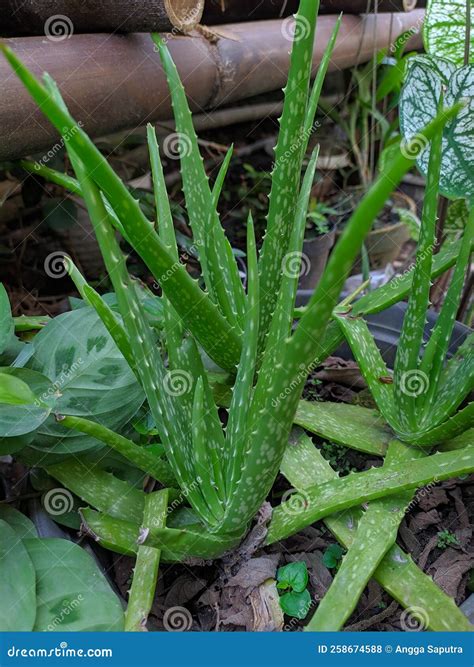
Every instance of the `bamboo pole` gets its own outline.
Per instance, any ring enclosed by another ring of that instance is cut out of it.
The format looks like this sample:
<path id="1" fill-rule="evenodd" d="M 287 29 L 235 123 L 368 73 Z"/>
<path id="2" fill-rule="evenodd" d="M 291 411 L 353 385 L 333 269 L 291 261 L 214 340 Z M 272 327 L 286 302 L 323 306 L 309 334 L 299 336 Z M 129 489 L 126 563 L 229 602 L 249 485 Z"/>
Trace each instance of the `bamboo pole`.
<path id="1" fill-rule="evenodd" d="M 274 18 L 283 18 L 295 13 L 298 9 L 299 0 L 260 0 L 256 2 L 252 0 L 207 0 L 203 16 L 202 22 L 209 25 L 239 21 L 249 21 Z M 347 14 L 358 14 L 376 11 L 380 13 L 408 11 L 415 9 L 418 0 L 377 0 L 339 0 L 322 0 L 320 14 L 343 12 Z"/>
<path id="2" fill-rule="evenodd" d="M 92 35 L 75 35 L 70 39 L 55 43 L 34 37 L 12 39 L 7 41 L 22 60 L 37 74 L 47 71 L 57 82 L 74 116 L 94 138 L 150 122 L 171 119 L 172 113 L 167 84 L 152 42 L 148 35 Z M 186 38 L 171 38 L 168 44 L 181 76 L 193 111 L 200 112 L 281 88 L 285 85 L 288 70 L 292 36 L 286 19 L 226 25 L 212 35 L 196 33 Z M 57 141 L 57 135 L 5 61 L 0 60 L 0 80 L 3 86 L 0 101 L 0 160 L 14 159 L 45 150 Z M 377 16 L 375 31 L 374 17 L 344 16 L 330 67 L 333 72 L 369 60 L 375 51 L 388 46 L 402 33 L 420 26 L 424 11 L 417 11 L 406 14 Z M 313 57 L 314 75 L 336 22 L 335 16 L 323 16 L 319 18 Z M 411 45 L 416 49 L 421 42 Z"/>
<path id="3" fill-rule="evenodd" d="M 70 37 L 73 33 L 116 32 L 185 31 L 192 30 L 201 20 L 205 0 L 0 0 L 0 35 L 7 36 L 34 35 L 44 35 L 53 40 Z"/>

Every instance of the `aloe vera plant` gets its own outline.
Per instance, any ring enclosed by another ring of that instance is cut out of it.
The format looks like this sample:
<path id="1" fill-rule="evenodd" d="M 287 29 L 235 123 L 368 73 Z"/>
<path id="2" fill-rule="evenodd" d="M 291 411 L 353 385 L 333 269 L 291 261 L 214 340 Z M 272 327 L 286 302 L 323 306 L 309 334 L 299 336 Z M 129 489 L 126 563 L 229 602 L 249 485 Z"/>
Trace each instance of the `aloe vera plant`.
<path id="1" fill-rule="evenodd" d="M 3 48 L 6 58 L 48 118 L 61 131 L 77 180 L 65 179 L 64 183 L 84 198 L 117 300 L 116 313 L 85 280 L 68 259 L 68 270 L 89 309 L 85 312 L 102 327 L 102 344 L 113 344 L 137 393 L 137 403 L 145 400 L 160 438 L 161 456 L 148 452 L 110 425 L 95 419 L 93 406 L 88 415 L 77 415 L 72 406 L 54 393 L 42 402 L 27 373 L 40 371 L 35 348 L 30 364 L 9 387 L 9 400 L 30 407 L 36 396 L 42 425 L 55 414 L 55 427 L 72 435 L 83 434 L 108 445 L 169 489 L 150 495 L 92 465 L 86 455 L 76 451 L 74 459 L 41 463 L 47 471 L 90 506 L 82 510 L 83 523 L 100 543 L 122 553 L 137 554 L 137 565 L 126 622 L 127 629 L 138 629 L 146 619 L 160 559 L 178 562 L 190 557 L 217 558 L 240 542 L 271 488 L 279 470 L 307 375 L 313 368 L 322 341 L 330 353 L 329 324 L 342 287 L 367 232 L 393 190 L 413 164 L 424 144 L 437 138 L 445 124 L 457 116 L 460 106 L 444 109 L 386 166 L 352 217 L 311 300 L 292 333 L 295 300 L 300 260 L 309 199 L 319 152 L 314 150 L 300 184 L 303 159 L 335 34 L 313 88 L 309 90 L 312 46 L 318 1 L 303 2 L 296 20 L 311 25 L 311 30 L 295 42 L 276 157 L 267 236 L 258 258 L 251 216 L 247 224 L 248 287 L 245 293 L 216 210 L 231 154 L 226 157 L 212 190 L 204 169 L 184 91 L 165 44 L 158 35 L 154 37 L 171 92 L 178 130 L 190 140 L 190 151 L 180 157 L 187 209 L 202 269 L 205 291 L 191 278 L 180 263 L 156 137 L 150 127 L 148 136 L 158 219 L 157 229 L 142 213 L 132 196 L 84 132 L 78 129 L 53 81 L 47 75 L 41 84 L 7 46 Z M 399 466 L 385 480 L 385 471 L 371 471 L 357 480 L 329 482 L 311 491 L 312 505 L 293 519 L 287 516 L 285 503 L 275 510 L 267 542 L 282 538 L 317 519 L 368 500 L 415 489 L 437 475 L 443 479 L 470 471 L 474 467 L 471 448 L 465 452 L 447 452 L 416 463 L 407 478 Z M 151 325 L 116 236 L 117 229 L 136 250 L 162 287 L 162 343 Z M 212 386 L 199 345 L 229 374 L 231 387 L 226 428 L 222 427 Z M 409 277 L 396 293 L 362 299 L 353 308 L 366 312 L 379 307 L 409 289 Z M 455 261 L 443 254 L 433 272 Z M 383 455 L 388 442 L 365 445 Z M 47 324 L 38 336 L 39 345 L 53 325 Z M 323 431 L 335 427 L 321 418 Z M 309 418 L 300 408 L 301 424 Z M 53 180 L 62 181 L 56 173 L 47 172 Z M 36 382 L 48 382 L 48 373 Z"/>

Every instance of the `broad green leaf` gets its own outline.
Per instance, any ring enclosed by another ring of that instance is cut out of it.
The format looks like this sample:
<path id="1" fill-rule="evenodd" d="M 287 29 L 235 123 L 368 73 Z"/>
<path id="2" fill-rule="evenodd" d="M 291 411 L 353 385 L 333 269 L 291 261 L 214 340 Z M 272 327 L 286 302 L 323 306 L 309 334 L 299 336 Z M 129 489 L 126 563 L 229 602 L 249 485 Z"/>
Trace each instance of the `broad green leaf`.
<path id="1" fill-rule="evenodd" d="M 40 402 L 38 398 L 31 390 L 27 384 L 17 377 L 11 374 L 5 373 L 0 373 L 0 405 L 4 404 L 12 406 L 18 406 L 33 405 L 36 403 Z"/>
<path id="2" fill-rule="evenodd" d="M 14 325 L 8 296 L 3 284 L 0 283 L 0 355 L 4 351 L 9 341 L 14 333 Z"/>
<path id="3" fill-rule="evenodd" d="M 466 0 L 428 0 L 427 11 L 423 26 L 423 35 L 426 52 L 437 58 L 442 58 L 451 62 L 458 66 L 463 65 L 465 61 L 467 13 L 470 3 Z M 470 62 L 474 64 L 474 33 L 471 28 L 470 43 Z M 471 8 L 471 17 L 469 21 L 471 27 L 474 22 L 474 14 Z"/>
<path id="4" fill-rule="evenodd" d="M 290 588 L 294 591 L 300 593 L 305 590 L 308 584 L 308 573 L 306 563 L 303 561 L 296 561 L 279 568 L 277 571 L 277 588 L 284 590 Z"/>
<path id="5" fill-rule="evenodd" d="M 311 596 L 307 589 L 301 592 L 291 591 L 285 594 L 280 597 L 280 605 L 284 613 L 289 616 L 300 619 L 305 619 L 312 604 Z"/>
<path id="6" fill-rule="evenodd" d="M 458 608 L 453 599 L 447 596 L 432 580 L 419 569 L 410 556 L 394 545 L 383 559 L 374 574 L 375 580 L 405 608 L 421 607 L 426 611 L 429 629 L 436 631 L 470 631 L 472 627 L 465 616 Z M 290 483 L 299 491 L 303 491 L 314 483 L 314 478 L 324 482 L 337 477 L 336 473 L 306 435 L 294 433 L 294 437 L 286 450 L 281 470 Z M 357 533 L 357 525 L 362 515 L 361 509 L 353 508 L 325 519 L 325 523 L 328 528 L 345 547 L 350 547 Z"/>
<path id="7" fill-rule="evenodd" d="M 472 121 L 474 110 L 474 64 L 456 69 L 455 65 L 439 58 L 435 59 L 422 55 L 411 58 L 408 65 L 406 79 L 400 101 L 400 122 L 403 135 L 406 141 L 412 139 L 426 123 L 437 116 L 441 92 L 444 89 L 444 100 L 447 107 L 461 101 L 464 105 L 456 118 L 447 123 L 443 135 L 443 158 L 439 188 L 441 193 L 450 198 L 474 198 L 474 181 L 471 176 L 474 171 L 474 152 L 472 148 L 474 141 L 474 127 Z M 426 142 L 417 163 L 422 173 L 426 175 L 428 171 L 429 151 Z"/>
<path id="8" fill-rule="evenodd" d="M 15 530 L 4 520 L 0 518 L 0 596 L 1 600 L 0 611 L 0 631 L 4 632 L 23 631 L 32 631 L 35 622 L 36 610 L 36 580 L 35 569 L 27 550 Z"/>
<path id="9" fill-rule="evenodd" d="M 144 399 L 143 391 L 130 368 L 94 310 L 90 309 L 81 309 L 58 316 L 39 332 L 34 341 L 34 354 L 29 366 L 49 377 L 55 389 L 56 398 L 55 411 L 61 414 L 87 417 L 93 416 L 101 425 L 118 432 L 137 412 Z M 42 448 L 54 447 L 55 453 L 79 451 L 98 445 L 97 440 L 65 429 L 51 418 L 39 430 L 35 446 Z"/>
<path id="10" fill-rule="evenodd" d="M 24 543 L 36 573 L 36 587 L 37 599 L 36 618 L 33 630 L 37 632 L 64 632 L 119 631 L 123 630 L 123 612 L 119 599 L 112 591 L 104 576 L 90 555 L 81 548 L 68 540 L 51 538 L 49 539 L 26 539 Z"/>
<path id="11" fill-rule="evenodd" d="M 32 538 L 37 537 L 37 531 L 32 521 L 26 516 L 14 508 L 10 504 L 4 503 L 0 503 L 0 519 L 9 524 L 11 528 L 15 531 L 19 539 Z"/>
<path id="12" fill-rule="evenodd" d="M 1 377 L 6 379 L 3 385 L 6 391 L 7 382 L 12 383 L 20 390 L 23 397 L 23 404 L 19 403 L 11 405 L 0 404 L 0 436 L 6 440 L 3 444 L 0 440 L 0 452 L 8 448 L 13 438 L 31 433 L 37 429 L 49 416 L 51 409 L 47 404 L 53 404 L 55 390 L 48 378 L 38 372 L 27 369 L 17 368 L 2 368 Z"/>

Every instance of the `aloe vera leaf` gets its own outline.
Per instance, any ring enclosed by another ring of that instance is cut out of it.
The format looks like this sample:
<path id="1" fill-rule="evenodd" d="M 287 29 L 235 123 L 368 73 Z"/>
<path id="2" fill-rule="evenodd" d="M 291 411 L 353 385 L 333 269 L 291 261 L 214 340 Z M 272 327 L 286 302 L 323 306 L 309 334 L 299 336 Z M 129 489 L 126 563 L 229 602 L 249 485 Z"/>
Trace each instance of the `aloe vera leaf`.
<path id="1" fill-rule="evenodd" d="M 97 313 L 132 370 L 136 373 L 135 360 L 133 356 L 126 332 L 114 313 L 108 305 L 102 298 L 88 283 L 71 260 L 67 257 L 65 264 L 69 274 L 81 296 Z"/>
<path id="2" fill-rule="evenodd" d="M 216 483 L 211 473 L 212 468 L 210 458 L 208 454 L 208 444 L 206 436 L 204 393 L 203 379 L 200 377 L 197 382 L 194 394 L 194 399 L 192 415 L 192 436 L 193 442 L 194 464 L 202 495 L 209 509 L 210 515 L 213 519 L 213 523 L 218 523 L 223 514 L 223 509 L 221 500 L 216 490 Z"/>
<path id="3" fill-rule="evenodd" d="M 226 238 L 222 242 L 222 236 L 219 232 L 220 222 L 216 213 L 219 199 L 233 152 L 233 147 L 231 145 L 220 168 L 213 188 L 212 195 L 211 219 L 208 224 L 208 233 L 206 237 L 206 250 L 209 260 L 212 281 L 224 314 L 229 322 L 238 328 L 239 332 L 243 332 L 242 320 L 245 315 L 245 294 L 231 246 Z"/>
<path id="4" fill-rule="evenodd" d="M 414 495 L 412 491 L 371 502 L 359 521 L 354 539 L 330 587 L 305 630 L 310 631 L 337 631 L 341 629 L 356 607 L 360 596 L 382 560 L 391 547 L 395 544 L 399 526 Z M 409 448 L 398 441 L 391 441 L 383 467 L 389 472 L 392 465 L 399 463 L 407 464 L 414 459 L 419 458 L 425 455 L 422 450 Z M 339 603 L 341 599 L 345 600 L 343 606 Z"/>
<path id="5" fill-rule="evenodd" d="M 247 309 L 245 326 L 243 351 L 232 394 L 226 431 L 226 486 L 228 494 L 233 492 L 245 460 L 245 450 L 249 439 L 248 426 L 248 416 L 252 399 L 254 378 L 256 367 L 258 347 L 258 337 L 260 310 L 260 296 L 257 254 L 254 227 L 252 216 L 249 215 L 247 226 L 247 250 L 248 284 Z"/>
<path id="6" fill-rule="evenodd" d="M 77 195 L 82 197 L 82 192 L 77 179 L 59 171 L 46 166 L 38 162 L 27 160 L 20 160 L 19 165 L 28 172 L 40 176 L 49 182 L 56 184 Z"/>
<path id="7" fill-rule="evenodd" d="M 147 265 L 182 318 L 185 324 L 193 333 L 216 363 L 231 371 L 236 367 L 240 353 L 240 341 L 236 333 L 219 313 L 217 308 L 189 275 L 184 267 L 173 259 L 141 211 L 137 202 L 89 138 L 39 81 L 28 70 L 9 47 L 0 45 L 2 51 L 15 72 L 45 114 L 84 163 L 112 206 L 123 226 L 126 238 Z"/>
<path id="8" fill-rule="evenodd" d="M 227 257 L 227 262 L 231 284 L 229 287 L 229 294 L 236 309 L 239 321 L 243 331 L 244 322 L 246 311 L 246 298 L 244 288 L 239 273 L 231 245 L 226 238 L 222 250 L 225 250 Z M 213 206 L 213 211 L 216 211 L 218 216 L 218 203 L 233 153 L 233 144 L 229 149 L 223 162 L 220 168 L 212 190 Z M 215 224 L 211 228 L 212 230 L 219 225 Z M 216 248 L 219 246 L 214 242 Z M 226 272 L 224 278 L 228 277 Z"/>
<path id="9" fill-rule="evenodd" d="M 384 419 L 377 411 L 359 406 L 328 402 L 312 402 L 301 400 L 298 405 L 297 411 L 294 420 L 295 424 L 323 438 L 359 451 L 384 457 L 389 442 L 393 436 Z"/>
<path id="10" fill-rule="evenodd" d="M 265 408 L 265 403 L 272 395 L 275 368 L 280 364 L 280 346 L 284 344 L 290 334 L 299 275 L 299 270 L 309 198 L 315 171 L 318 153 L 316 148 L 307 168 L 297 206 L 295 220 L 290 239 L 287 267 L 284 273 L 276 308 L 271 325 L 262 365 L 260 369 L 247 420 L 247 435 L 241 469 L 236 468 L 239 477 L 233 489 L 226 508 L 225 525 L 227 530 L 232 530 L 239 517 L 247 513 L 248 521 L 259 507 L 274 481 L 284 449 L 283 435 L 278 432 L 282 426 L 278 420 L 269 420 L 269 416 L 275 413 L 275 405 Z M 275 427 L 275 432 L 267 428 L 269 424 Z M 249 256 L 255 253 L 249 247 Z M 293 414 L 287 418 L 293 419 Z M 259 478 L 259 484 L 254 483 Z"/>
<path id="11" fill-rule="evenodd" d="M 165 486 L 174 486 L 176 483 L 173 473 L 168 463 L 152 454 L 143 447 L 136 444 L 130 440 L 93 421 L 73 416 L 67 416 L 61 419 L 61 425 L 89 435 L 99 440 L 118 452 L 138 468 L 162 483 Z"/>
<path id="12" fill-rule="evenodd" d="M 450 342 L 453 329 L 462 294 L 465 277 L 471 254 L 470 243 L 474 235 L 474 205 L 470 211 L 467 225 L 465 229 L 459 255 L 449 287 L 444 300 L 443 306 L 425 351 L 425 356 L 421 368 L 429 377 L 429 384 L 425 398 L 426 410 L 442 417 L 447 416 L 440 413 L 437 396 L 437 392 Z M 458 396 L 458 402 L 462 401 L 465 396 L 458 392 L 458 387 L 454 383 L 450 388 L 454 401 Z M 471 388 L 474 380 L 471 374 L 470 380 Z"/>
<path id="13" fill-rule="evenodd" d="M 166 388 L 165 369 L 153 335 L 146 322 L 141 305 L 127 271 L 125 261 L 108 219 L 106 211 L 96 186 L 89 178 L 82 164 L 70 149 L 70 157 L 83 191 L 106 266 L 116 292 L 120 310 L 128 335 L 139 375 L 152 413 L 158 428 L 174 474 L 182 489 L 187 487 L 189 501 L 204 518 L 208 514 L 198 486 L 192 485 L 194 478 L 194 471 L 192 463 L 183 450 L 183 445 L 186 441 L 186 433 L 183 413 L 177 410 L 167 390 L 159 392 L 159 388 Z"/>
<path id="14" fill-rule="evenodd" d="M 464 342 L 457 350 L 454 356 L 448 361 L 441 377 L 436 402 L 436 410 L 441 414 L 452 414 L 460 402 L 469 392 L 472 388 L 474 383 L 474 333 L 471 333 Z"/>
<path id="15" fill-rule="evenodd" d="M 452 451 L 458 449 L 462 449 L 468 446 L 474 442 L 474 428 L 472 428 L 467 430 L 458 436 L 442 443 L 438 447 L 439 451 Z"/>
<path id="16" fill-rule="evenodd" d="M 435 631 L 465 631 L 473 630 L 467 619 L 455 604 L 454 600 L 445 594 L 432 580 L 419 569 L 410 556 L 394 544 L 374 572 L 374 577 L 383 588 L 406 609 L 421 609 L 425 611 L 428 628 Z M 300 491 L 313 484 L 315 479 L 327 481 L 338 476 L 309 439 L 303 434 L 302 438 L 295 437 L 286 450 L 282 465 L 282 472 L 292 485 Z M 357 507 L 325 519 L 326 526 L 346 548 L 350 548 L 357 533 L 357 524 L 363 513 Z"/>
<path id="17" fill-rule="evenodd" d="M 268 418 L 262 426 L 265 434 L 259 433 L 259 441 L 263 441 L 262 434 L 271 444 L 272 451 L 271 460 L 279 464 L 306 377 L 315 365 L 315 342 L 323 337 L 344 281 L 348 274 L 365 235 L 393 189 L 400 181 L 404 173 L 409 169 L 420 150 L 422 143 L 418 138 L 409 143 L 407 150 L 400 151 L 369 191 L 350 220 L 343 235 L 332 254 L 327 267 L 292 338 L 281 346 L 279 361 L 272 376 L 272 390 L 265 392 L 260 408 L 263 414 L 273 414 L 275 407 L 279 407 L 278 420 L 269 423 Z M 444 111 L 423 130 L 423 141 L 432 139 L 434 135 L 458 110 L 460 106 Z M 247 485 L 254 489 L 254 481 L 249 474 L 250 481 L 241 484 L 242 492 L 247 491 L 244 498 L 251 498 Z"/>
<path id="18" fill-rule="evenodd" d="M 181 147 L 180 156 L 182 179 L 188 214 L 196 244 L 199 250 L 199 256 L 205 283 L 211 296 L 215 300 L 224 316 L 229 315 L 229 300 L 234 301 L 232 292 L 228 293 L 216 288 L 219 283 L 223 282 L 228 290 L 232 285 L 231 272 L 238 274 L 237 266 L 234 260 L 230 263 L 223 259 L 227 257 L 226 246 L 228 242 L 219 221 L 205 170 L 184 88 L 180 80 L 178 72 L 161 35 L 153 34 L 152 38 L 158 50 L 163 68 L 168 81 L 179 139 Z M 216 255 L 208 253 L 209 247 L 214 242 L 216 247 Z M 235 325 L 234 316 L 228 322 Z"/>
<path id="19" fill-rule="evenodd" d="M 135 565 L 129 599 L 125 617 L 125 631 L 143 631 L 152 606 L 155 594 L 161 553 L 159 549 L 143 545 L 138 547 L 137 559 Z M 168 493 L 167 489 L 146 495 L 142 531 L 165 527 L 168 505 Z"/>
<path id="20" fill-rule="evenodd" d="M 408 469 L 406 465 L 391 466 L 390 472 L 383 468 L 373 468 L 368 471 L 355 473 L 305 490 L 304 496 L 283 503 L 274 510 L 267 537 L 266 543 L 271 544 L 296 533 L 304 527 L 333 513 L 361 503 L 426 485 L 434 480 L 441 481 L 472 472 L 474 468 L 474 445 L 463 450 L 436 454 L 411 463 Z M 292 511 L 292 504 L 300 499 L 303 506 L 299 512 Z"/>
<path id="21" fill-rule="evenodd" d="M 142 521 L 144 506 L 145 494 L 131 485 L 96 467 L 91 467 L 87 462 L 83 462 L 80 457 L 67 459 L 64 462 L 45 467 L 48 473 L 76 495 L 95 508 L 114 517 L 138 523 Z"/>
<path id="22" fill-rule="evenodd" d="M 427 428 L 425 432 L 413 434 L 410 439 L 406 436 L 407 441 L 411 441 L 415 444 L 421 446 L 432 446 L 437 445 L 447 440 L 453 439 L 474 426 L 474 402 L 471 402 L 463 409 L 442 423 L 434 427 Z"/>
<path id="23" fill-rule="evenodd" d="M 387 422 L 393 427 L 398 424 L 391 376 L 370 332 L 366 322 L 360 317 L 348 316 L 336 313 L 335 318 L 339 324 L 345 336 L 369 386 L 372 395 L 381 413 Z"/>
<path id="24" fill-rule="evenodd" d="M 393 398 L 397 412 L 397 420 L 405 428 L 413 429 L 420 420 L 422 421 L 426 411 L 418 399 L 418 394 L 414 395 L 406 389 L 406 379 L 409 375 L 418 372 L 420 351 L 423 341 L 427 309 L 429 304 L 431 283 L 430 279 L 432 259 L 435 244 L 438 201 L 438 188 L 442 155 L 442 131 L 440 130 L 434 137 L 431 143 L 427 182 L 424 199 L 422 220 L 412 285 L 408 306 L 404 319 L 395 361 L 394 372 Z"/>
<path id="25" fill-rule="evenodd" d="M 155 203 L 157 215 L 158 231 L 163 243 L 175 261 L 179 261 L 179 257 L 173 220 L 164 175 L 155 129 L 152 125 L 148 123 L 147 130 L 147 136 L 154 189 Z M 183 328 L 179 316 L 171 305 L 165 300 L 165 323 L 167 344 L 170 351 L 181 343 L 183 333 Z"/>
<path id="26" fill-rule="evenodd" d="M 283 111 L 280 121 L 280 131 L 276 148 L 267 221 L 267 229 L 260 256 L 259 265 L 262 299 L 260 325 L 260 350 L 263 351 L 266 336 L 276 304 L 282 277 L 281 269 L 284 256 L 287 252 L 300 185 L 302 162 L 307 140 L 304 134 L 310 77 L 312 64 L 312 54 L 319 0 L 310 0 L 300 5 L 295 18 L 296 25 L 288 79 L 285 89 L 285 97 Z"/>
<path id="27" fill-rule="evenodd" d="M 342 12 L 336 21 L 331 37 L 327 45 L 320 63 L 313 85 L 309 99 L 305 120 L 304 135 L 306 139 L 305 154 L 311 134 L 314 130 L 314 121 L 318 106 L 322 89 L 340 28 L 342 20 Z"/>
<path id="28" fill-rule="evenodd" d="M 154 529 L 149 532 L 144 544 L 161 550 L 161 561 L 166 562 L 184 562 L 191 557 L 210 559 L 218 558 L 238 544 L 242 538 L 242 534 L 226 536 L 208 534 L 202 524 L 180 529 Z M 81 510 L 84 522 L 84 528 L 99 544 L 115 552 L 130 555 L 136 554 L 138 550 L 139 530 L 140 524 L 121 520 L 89 509 Z"/>

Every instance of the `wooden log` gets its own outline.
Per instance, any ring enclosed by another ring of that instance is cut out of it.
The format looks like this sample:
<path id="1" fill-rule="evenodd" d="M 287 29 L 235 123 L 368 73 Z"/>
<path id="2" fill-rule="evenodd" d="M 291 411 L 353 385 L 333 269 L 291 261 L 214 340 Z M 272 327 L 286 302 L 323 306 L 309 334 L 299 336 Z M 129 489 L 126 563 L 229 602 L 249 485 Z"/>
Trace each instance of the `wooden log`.
<path id="1" fill-rule="evenodd" d="M 52 40 L 60 41 L 75 33 L 118 32 L 185 31 L 191 30 L 200 22 L 204 6 L 204 0 L 0 0 L 0 35 L 7 36 L 34 35 L 44 35 Z"/>
<path id="2" fill-rule="evenodd" d="M 38 37 L 16 38 L 7 41 L 25 63 L 37 74 L 47 71 L 57 82 L 74 116 L 91 136 L 95 137 L 135 127 L 150 122 L 171 119 L 172 113 L 167 84 L 153 43 L 148 35 L 93 35 L 75 35 L 70 39 L 55 43 Z M 172 37 L 167 44 L 182 78 L 192 110 L 199 112 L 284 87 L 288 73 L 291 34 L 287 21 L 272 20 L 221 26 L 209 40 L 205 34 L 195 33 L 188 37 Z M 0 101 L 0 160 L 15 159 L 47 149 L 57 141 L 57 135 L 5 61 L 0 58 L 0 80 L 3 86 Z M 408 14 L 388 15 L 362 17 L 344 16 L 330 67 L 332 71 L 368 61 L 376 50 L 390 46 L 398 36 L 421 25 L 423 16 L 422 9 Z M 336 21 L 335 16 L 321 16 L 318 23 L 313 55 L 314 75 L 320 62 Z M 420 40 L 411 47 L 422 46 Z"/>
<path id="3" fill-rule="evenodd" d="M 256 2 L 252 0 L 207 0 L 203 16 L 202 23 L 210 25 L 240 21 L 250 21 L 274 18 L 283 18 L 295 13 L 298 9 L 299 0 L 260 0 Z M 346 14 L 358 14 L 377 11 L 381 13 L 407 11 L 415 9 L 418 0 L 377 0 L 339 0 L 322 0 L 320 11 L 321 14 L 344 12 Z"/>

